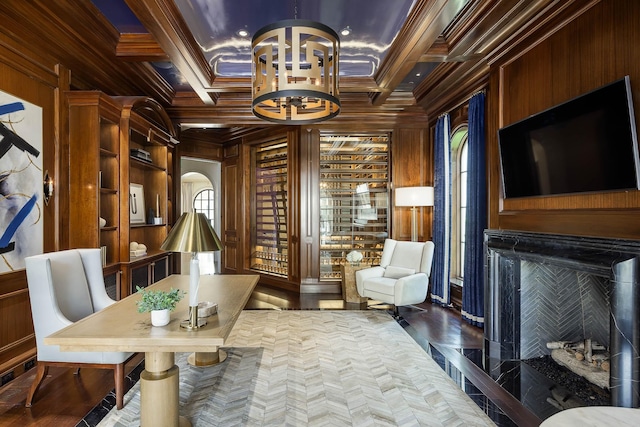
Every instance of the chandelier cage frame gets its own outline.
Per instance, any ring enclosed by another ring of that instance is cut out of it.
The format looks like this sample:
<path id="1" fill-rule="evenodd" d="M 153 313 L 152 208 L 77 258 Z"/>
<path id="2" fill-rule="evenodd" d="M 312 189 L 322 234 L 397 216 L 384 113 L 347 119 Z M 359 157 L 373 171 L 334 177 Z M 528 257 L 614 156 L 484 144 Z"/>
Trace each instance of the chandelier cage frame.
<path id="1" fill-rule="evenodd" d="M 284 124 L 311 124 L 338 116 L 341 107 L 339 96 L 339 59 L 340 41 L 337 33 L 328 26 L 311 20 L 288 19 L 270 24 L 257 31 L 252 38 L 252 110 L 255 116 L 267 121 Z"/>

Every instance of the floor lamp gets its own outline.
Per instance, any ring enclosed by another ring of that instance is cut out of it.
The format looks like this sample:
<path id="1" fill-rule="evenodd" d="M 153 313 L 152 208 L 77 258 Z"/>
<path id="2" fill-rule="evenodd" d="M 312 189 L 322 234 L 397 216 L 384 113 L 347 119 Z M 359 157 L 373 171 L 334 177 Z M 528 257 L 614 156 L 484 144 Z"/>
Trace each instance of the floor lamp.
<path id="1" fill-rule="evenodd" d="M 434 202 L 434 191 L 433 187 L 421 186 L 415 187 L 401 187 L 395 189 L 395 206 L 404 207 L 406 206 L 411 207 L 412 212 L 411 233 L 411 241 L 418 241 L 418 230 L 417 207 L 429 206 L 433 206 Z"/>
<path id="2" fill-rule="evenodd" d="M 189 305 L 189 319 L 181 323 L 181 327 L 190 331 L 206 325 L 206 320 L 203 318 L 198 319 L 198 298 L 197 296 L 200 278 L 199 261 L 197 256 L 198 252 L 202 252 L 217 251 L 222 249 L 222 245 L 219 239 L 205 215 L 201 213 L 190 212 L 184 214 L 178 219 L 162 244 L 160 249 L 171 252 L 188 252 L 192 253 L 190 268 Z"/>

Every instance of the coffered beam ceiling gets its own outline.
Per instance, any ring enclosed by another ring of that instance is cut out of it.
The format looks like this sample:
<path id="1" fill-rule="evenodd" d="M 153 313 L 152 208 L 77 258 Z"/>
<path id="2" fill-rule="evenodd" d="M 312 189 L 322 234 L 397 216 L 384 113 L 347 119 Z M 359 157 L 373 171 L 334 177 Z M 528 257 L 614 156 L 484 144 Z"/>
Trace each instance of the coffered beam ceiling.
<path id="1" fill-rule="evenodd" d="M 381 64 L 374 78 L 364 77 L 341 77 L 341 93 L 367 93 L 369 106 L 395 109 L 394 103 L 402 100 L 401 105 L 406 108 L 408 104 L 407 97 L 391 96 L 403 80 L 418 62 L 453 63 L 459 64 L 446 66 L 447 74 L 434 73 L 414 88 L 414 107 L 425 99 L 434 99 L 425 89 L 433 90 L 437 79 L 445 78 L 450 81 L 468 75 L 470 68 L 478 70 L 476 62 L 486 60 L 486 55 L 520 29 L 533 17 L 551 7 L 557 9 L 562 2 L 557 0 L 417 0 L 404 25 Z M 230 117 L 239 118 L 241 113 L 235 109 L 243 105 L 245 114 L 250 99 L 251 81 L 247 78 L 216 77 L 176 6 L 172 0 L 126 0 L 127 4 L 150 33 L 152 39 L 140 39 L 122 35 L 118 48 L 119 57 L 130 60 L 136 56 L 136 42 L 139 48 L 137 52 L 140 58 L 162 51 L 177 68 L 200 99 L 206 106 L 215 103 L 218 108 L 230 108 L 230 111 L 212 113 L 218 120 Z M 199 103 L 189 94 L 177 94 L 172 103 L 175 108 L 195 108 Z M 243 117 L 240 122 L 247 124 L 255 122 L 252 117 Z M 152 40 L 156 40 L 158 44 L 154 49 Z M 357 97 L 359 105 L 364 100 Z"/>
<path id="2" fill-rule="evenodd" d="M 0 12 L 4 15 L 3 32 L 8 37 L 18 33 L 25 46 L 24 53 L 41 59 L 42 66 L 55 76 L 53 64 L 60 63 L 71 71 L 72 89 L 96 89 L 112 95 L 142 95 L 152 97 L 165 106 L 176 124 L 192 127 L 202 125 L 233 129 L 239 126 L 262 127 L 271 125 L 254 117 L 251 112 L 251 82 L 249 77 L 216 77 L 173 0 L 125 0 L 148 32 L 141 34 L 120 33 L 90 1 L 64 0 L 0 0 Z M 414 123 L 424 124 L 428 116 L 442 112 L 485 85 L 490 64 L 509 60 L 505 55 L 513 56 L 537 43 L 567 22 L 599 2 L 599 0 L 468 0 L 417 0 L 374 77 L 344 77 L 340 83 L 342 113 L 331 121 L 332 125 L 364 127 L 372 125 L 369 118 L 375 116 L 377 125 L 389 127 L 402 123 L 410 126 Z M 193 90 L 175 91 L 150 63 L 170 60 Z M 417 81 L 411 92 L 396 90 L 417 63 L 433 63 L 433 70 Z M 27 33 L 21 30 L 26 27 L 33 29 Z"/>
<path id="3" fill-rule="evenodd" d="M 374 106 L 381 106 L 412 69 L 465 4 L 465 0 L 417 0 L 401 32 L 395 40 L 374 79 L 362 77 L 357 78 L 341 77 L 341 92 L 368 92 Z M 157 41 L 162 49 L 205 104 L 212 104 L 210 92 L 250 92 L 251 81 L 246 78 L 219 78 L 214 75 L 201 50 L 172 0 L 126 0 L 128 6 Z"/>
<path id="4" fill-rule="evenodd" d="M 175 4 L 172 0 L 126 0 L 127 5 L 145 27 L 154 37 L 160 46 L 203 102 L 208 105 L 213 105 L 214 101 L 209 93 L 215 77 L 205 57 Z"/>
<path id="5" fill-rule="evenodd" d="M 465 0 L 418 0 L 412 10 L 388 54 L 384 59 L 375 78 L 376 82 L 379 87 L 379 92 L 370 94 L 373 105 L 382 105 L 388 97 L 420 60 L 422 55 L 432 46 L 445 29 L 452 21 L 465 4 Z"/>

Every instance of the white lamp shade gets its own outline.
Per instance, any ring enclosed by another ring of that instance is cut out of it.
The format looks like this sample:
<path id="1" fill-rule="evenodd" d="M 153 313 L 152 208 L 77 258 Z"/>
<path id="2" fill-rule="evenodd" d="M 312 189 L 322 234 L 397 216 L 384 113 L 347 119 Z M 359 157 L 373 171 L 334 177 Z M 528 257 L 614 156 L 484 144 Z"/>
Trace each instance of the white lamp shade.
<path id="1" fill-rule="evenodd" d="M 395 206 L 407 206 L 411 207 L 422 206 L 433 206 L 434 202 L 434 188 L 426 186 L 420 186 L 416 187 L 403 187 L 395 189 Z"/>

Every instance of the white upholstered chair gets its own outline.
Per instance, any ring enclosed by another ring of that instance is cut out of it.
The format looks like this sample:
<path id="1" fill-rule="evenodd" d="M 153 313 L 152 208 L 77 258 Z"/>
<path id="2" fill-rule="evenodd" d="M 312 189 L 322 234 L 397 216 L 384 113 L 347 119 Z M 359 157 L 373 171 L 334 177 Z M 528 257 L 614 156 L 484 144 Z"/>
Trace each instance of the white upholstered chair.
<path id="1" fill-rule="evenodd" d="M 123 407 L 124 383 L 124 363 L 131 357 L 133 353 L 113 352 L 61 352 L 58 346 L 44 345 L 43 338 L 115 302 L 106 294 L 101 261 L 100 249 L 73 249 L 28 257 L 25 260 L 29 294 L 37 347 L 37 371 L 26 400 L 26 406 L 30 408 L 34 396 L 47 373 L 49 366 L 80 367 L 105 368 L 114 369 L 116 397 L 116 405 L 119 410 Z"/>
<path id="2" fill-rule="evenodd" d="M 363 269 L 356 272 L 356 283 L 357 291 L 361 296 L 397 306 L 421 303 L 426 299 L 434 250 L 434 245 L 432 241 L 422 242 L 399 241 L 386 238 L 379 266 Z"/>

